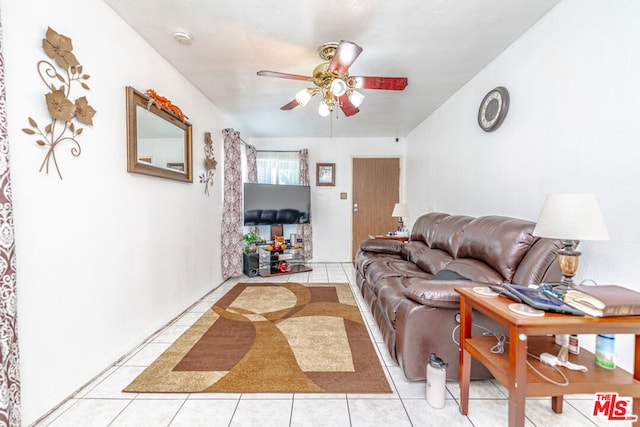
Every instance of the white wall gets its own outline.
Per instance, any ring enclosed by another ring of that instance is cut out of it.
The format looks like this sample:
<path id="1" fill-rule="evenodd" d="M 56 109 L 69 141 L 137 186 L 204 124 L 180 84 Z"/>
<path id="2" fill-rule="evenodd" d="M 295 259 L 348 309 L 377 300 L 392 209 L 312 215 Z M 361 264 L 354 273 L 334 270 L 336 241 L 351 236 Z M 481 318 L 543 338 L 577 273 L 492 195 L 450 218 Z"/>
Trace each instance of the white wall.
<path id="1" fill-rule="evenodd" d="M 51 2 L 44 0 L 1 0 L 11 168 L 14 202 L 18 289 L 19 336 L 21 355 L 23 424 L 34 421 L 222 281 L 220 263 L 221 162 L 216 172 L 215 185 L 208 198 L 197 178 L 204 170 L 204 132 L 211 131 L 217 156 L 222 161 L 220 129 L 230 125 L 217 108 L 160 57 L 100 0 L 68 0 Z M 63 177 L 37 172 L 46 152 L 35 144 L 35 138 L 22 133 L 29 116 L 44 124 L 49 116 L 44 103 L 45 87 L 37 73 L 36 62 L 48 58 L 41 46 L 48 26 L 72 39 L 74 51 L 89 78 L 90 92 L 74 86 L 71 97 L 85 95 L 96 110 L 93 127 L 87 127 L 78 139 L 82 148 L 81 157 L 71 157 L 68 145 L 55 151 Z M 129 85 L 142 91 L 151 88 L 170 99 L 188 115 L 193 126 L 194 180 L 191 184 L 126 173 L 125 87 Z"/>
<path id="2" fill-rule="evenodd" d="M 402 137 L 397 143 L 393 137 L 380 138 L 255 138 L 248 141 L 259 150 L 298 150 L 304 148 L 309 149 L 309 163 L 311 187 L 311 198 L 313 237 L 313 262 L 350 262 L 352 257 L 351 246 L 352 199 L 351 188 L 351 166 L 353 157 L 399 157 L 401 165 L 401 180 L 404 169 L 403 159 L 406 142 Z M 316 163 L 336 163 L 335 186 L 316 186 Z M 347 199 L 340 199 L 340 193 L 347 193 Z"/>
<path id="3" fill-rule="evenodd" d="M 602 284 L 616 283 L 639 290 L 636 264 L 640 254 L 640 120 L 640 3 L 634 0 L 610 2 L 598 0 L 564 0 L 459 91 L 408 136 L 407 159 L 407 195 L 413 218 L 432 210 L 473 215 L 500 214 L 536 220 L 547 194 L 563 192 L 596 192 L 611 238 L 608 242 L 581 242 L 582 258 L 576 281 L 592 279 Z M 496 86 L 507 86 L 511 96 L 509 112 L 501 128 L 492 133 L 484 133 L 477 124 L 477 109 L 484 95 Z M 628 336 L 618 336 L 617 349 L 620 366 L 632 370 L 633 342 Z"/>

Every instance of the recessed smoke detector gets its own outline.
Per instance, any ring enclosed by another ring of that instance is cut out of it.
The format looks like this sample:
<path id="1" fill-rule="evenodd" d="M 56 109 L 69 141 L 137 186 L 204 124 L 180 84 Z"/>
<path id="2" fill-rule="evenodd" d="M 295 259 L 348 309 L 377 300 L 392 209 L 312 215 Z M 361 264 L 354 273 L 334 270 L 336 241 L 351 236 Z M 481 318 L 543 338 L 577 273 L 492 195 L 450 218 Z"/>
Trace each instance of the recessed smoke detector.
<path id="1" fill-rule="evenodd" d="M 179 43 L 185 45 L 189 45 L 191 44 L 193 40 L 193 36 L 189 33 L 184 31 L 176 31 L 174 34 L 174 39 Z"/>

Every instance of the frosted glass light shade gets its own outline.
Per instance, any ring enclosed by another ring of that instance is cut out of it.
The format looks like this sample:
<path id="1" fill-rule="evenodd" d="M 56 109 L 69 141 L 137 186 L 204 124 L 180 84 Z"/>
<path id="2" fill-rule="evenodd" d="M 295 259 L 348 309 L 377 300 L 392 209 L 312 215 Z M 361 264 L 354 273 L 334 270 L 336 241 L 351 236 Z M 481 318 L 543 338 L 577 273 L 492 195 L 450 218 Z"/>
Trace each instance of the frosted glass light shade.
<path id="1" fill-rule="evenodd" d="M 331 112 L 326 102 L 323 101 L 319 103 L 318 112 L 320 116 L 325 117 L 329 116 Z"/>
<path id="2" fill-rule="evenodd" d="M 343 95 L 347 90 L 347 86 L 345 82 L 341 79 L 337 78 L 331 82 L 331 92 L 334 96 L 339 97 Z"/>
<path id="3" fill-rule="evenodd" d="M 595 195 L 590 193 L 566 193 L 547 196 L 536 226 L 532 235 L 543 237 L 567 240 L 609 240 L 609 235 L 603 220 Z"/>
<path id="4" fill-rule="evenodd" d="M 295 94 L 295 98 L 298 103 L 299 104 L 304 107 L 305 106 L 306 106 L 311 99 L 312 95 L 311 91 L 308 90 L 310 89 L 304 89 Z"/>
<path id="5" fill-rule="evenodd" d="M 361 105 L 365 97 L 364 95 L 359 92 L 355 91 L 351 91 L 349 95 L 349 99 L 353 106 L 357 108 Z"/>

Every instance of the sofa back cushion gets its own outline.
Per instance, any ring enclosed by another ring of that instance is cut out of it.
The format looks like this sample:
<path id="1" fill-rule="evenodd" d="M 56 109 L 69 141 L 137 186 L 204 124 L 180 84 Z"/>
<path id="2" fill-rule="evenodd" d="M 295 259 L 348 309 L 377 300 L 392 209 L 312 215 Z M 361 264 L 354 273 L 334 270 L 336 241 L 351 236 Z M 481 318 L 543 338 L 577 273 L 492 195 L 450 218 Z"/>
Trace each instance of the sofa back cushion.
<path id="1" fill-rule="evenodd" d="M 524 286 L 532 284 L 538 284 L 542 282 L 559 282 L 561 277 L 557 259 L 557 254 L 563 247 L 560 240 L 544 238 L 538 238 L 521 261 L 512 279 L 512 283 Z"/>
<path id="2" fill-rule="evenodd" d="M 426 243 L 433 249 L 439 249 L 444 251 L 453 257 L 456 257 L 461 239 L 465 228 L 474 218 L 469 216 L 457 215 L 450 215 L 441 219 L 430 236 L 430 238 Z"/>
<path id="3" fill-rule="evenodd" d="M 457 258 L 471 258 L 484 262 L 502 275 L 507 282 L 511 280 L 520 262 L 536 239 L 532 234 L 535 223 L 520 219 L 496 216 L 485 216 L 474 219 L 466 226 L 457 253 Z"/>
<path id="4" fill-rule="evenodd" d="M 449 215 L 444 213 L 432 212 L 421 216 L 416 220 L 412 228 L 410 239 L 412 241 L 420 241 L 427 243 L 430 241 L 436 226 L 441 220 Z"/>

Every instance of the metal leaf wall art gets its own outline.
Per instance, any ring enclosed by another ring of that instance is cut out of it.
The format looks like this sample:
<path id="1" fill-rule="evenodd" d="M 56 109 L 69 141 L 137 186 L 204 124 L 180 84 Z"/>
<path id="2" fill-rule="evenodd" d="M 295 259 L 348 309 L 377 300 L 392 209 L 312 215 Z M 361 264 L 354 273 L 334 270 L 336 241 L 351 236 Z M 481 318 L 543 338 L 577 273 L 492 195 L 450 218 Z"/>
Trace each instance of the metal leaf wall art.
<path id="1" fill-rule="evenodd" d="M 205 172 L 199 176 L 200 182 L 205 184 L 205 194 L 209 196 L 209 186 L 214 184 L 214 171 L 217 165 L 217 162 L 214 157 L 213 144 L 210 132 L 205 132 L 205 145 L 204 149 L 205 153 Z"/>
<path id="2" fill-rule="evenodd" d="M 45 94 L 45 100 L 50 116 L 50 121 L 42 127 L 31 117 L 28 118 L 30 128 L 22 128 L 23 132 L 29 135 L 37 135 L 36 143 L 47 150 L 45 157 L 40 168 L 40 173 L 44 169 L 47 174 L 52 162 L 60 179 L 62 177 L 56 157 L 56 149 L 61 143 L 68 142 L 72 144 L 70 151 L 75 158 L 81 154 L 81 147 L 77 139 L 84 131 L 80 124 L 92 126 L 96 111 L 89 103 L 84 95 L 71 102 L 70 95 L 72 84 L 77 82 L 84 90 L 90 90 L 86 82 L 90 76 L 83 73 L 83 69 L 73 52 L 72 42 L 70 38 L 58 33 L 49 27 L 43 40 L 42 46 L 47 55 L 54 60 L 57 66 L 46 60 L 39 61 L 37 65 L 38 72 L 49 92 Z"/>

